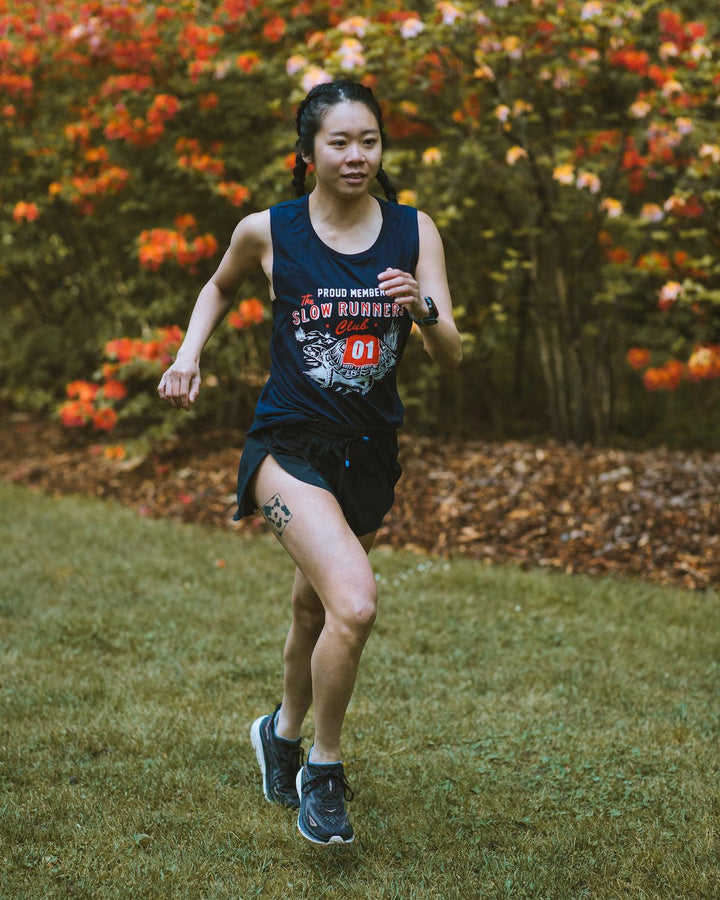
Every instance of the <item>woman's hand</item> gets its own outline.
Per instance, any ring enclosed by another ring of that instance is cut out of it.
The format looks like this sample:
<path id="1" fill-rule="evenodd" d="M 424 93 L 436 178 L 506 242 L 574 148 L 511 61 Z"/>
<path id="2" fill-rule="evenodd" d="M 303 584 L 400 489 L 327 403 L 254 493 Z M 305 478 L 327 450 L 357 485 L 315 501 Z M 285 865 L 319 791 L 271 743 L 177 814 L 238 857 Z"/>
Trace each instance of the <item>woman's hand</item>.
<path id="1" fill-rule="evenodd" d="M 420 319 L 428 315 L 427 305 L 421 297 L 418 283 L 411 274 L 394 268 L 388 268 L 378 275 L 379 286 L 386 295 L 399 305 L 406 307 L 413 316 Z"/>
<path id="2" fill-rule="evenodd" d="M 159 396 L 168 402 L 175 408 L 188 410 L 199 394 L 201 382 L 199 365 L 197 360 L 190 358 L 185 358 L 179 355 L 175 361 L 163 374 L 157 388 Z"/>

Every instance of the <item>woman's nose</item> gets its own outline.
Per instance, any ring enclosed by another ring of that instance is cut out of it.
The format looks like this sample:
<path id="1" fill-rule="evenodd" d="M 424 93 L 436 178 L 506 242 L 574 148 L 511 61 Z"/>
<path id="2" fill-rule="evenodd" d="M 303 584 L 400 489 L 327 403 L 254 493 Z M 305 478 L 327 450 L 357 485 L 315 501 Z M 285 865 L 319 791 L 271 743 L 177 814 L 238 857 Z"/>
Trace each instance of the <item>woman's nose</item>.
<path id="1" fill-rule="evenodd" d="M 347 155 L 348 160 L 362 160 L 364 157 L 364 153 L 363 149 L 360 145 L 355 143 L 348 144 Z"/>

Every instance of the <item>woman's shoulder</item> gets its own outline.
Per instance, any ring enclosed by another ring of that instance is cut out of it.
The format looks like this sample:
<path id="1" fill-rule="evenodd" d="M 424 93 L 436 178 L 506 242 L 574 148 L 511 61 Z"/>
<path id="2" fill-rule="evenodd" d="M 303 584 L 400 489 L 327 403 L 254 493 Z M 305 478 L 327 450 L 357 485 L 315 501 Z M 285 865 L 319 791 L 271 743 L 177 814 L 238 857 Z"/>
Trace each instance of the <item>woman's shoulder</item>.
<path id="1" fill-rule="evenodd" d="M 235 227 L 232 238 L 232 245 L 239 247 L 254 247 L 259 249 L 269 244 L 271 237 L 270 208 L 246 215 Z"/>

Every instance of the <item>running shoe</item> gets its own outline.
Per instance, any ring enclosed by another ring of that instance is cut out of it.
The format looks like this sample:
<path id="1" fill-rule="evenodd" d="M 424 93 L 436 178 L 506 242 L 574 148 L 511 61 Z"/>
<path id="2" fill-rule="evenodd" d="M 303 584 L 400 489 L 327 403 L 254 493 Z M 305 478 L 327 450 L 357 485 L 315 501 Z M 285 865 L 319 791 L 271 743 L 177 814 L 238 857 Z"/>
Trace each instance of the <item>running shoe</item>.
<path id="1" fill-rule="evenodd" d="M 330 765 L 316 765 L 309 762 L 297 774 L 296 782 L 300 803 L 298 822 L 298 829 L 304 837 L 315 843 L 326 845 L 337 843 L 351 843 L 354 839 L 353 829 L 348 820 L 345 808 L 345 800 L 353 800 L 353 793 L 345 777 L 342 763 Z"/>
<path id="2" fill-rule="evenodd" d="M 298 808 L 300 803 L 296 787 L 296 776 L 303 764 L 304 756 L 300 738 L 294 741 L 283 739 L 275 734 L 275 718 L 280 706 L 279 704 L 273 714 L 257 718 L 251 727 L 250 736 L 263 777 L 263 793 L 268 801 L 290 808 Z"/>

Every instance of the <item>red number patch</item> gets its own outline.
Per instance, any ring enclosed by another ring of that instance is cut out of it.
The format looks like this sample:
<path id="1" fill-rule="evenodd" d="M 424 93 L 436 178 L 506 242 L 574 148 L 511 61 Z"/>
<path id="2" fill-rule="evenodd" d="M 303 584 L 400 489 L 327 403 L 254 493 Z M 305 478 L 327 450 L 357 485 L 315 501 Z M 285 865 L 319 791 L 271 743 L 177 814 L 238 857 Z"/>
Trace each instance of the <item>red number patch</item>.
<path id="1" fill-rule="evenodd" d="M 356 335 L 348 338 L 343 359 L 343 364 L 359 367 L 376 364 L 379 359 L 379 342 L 377 337 Z"/>

